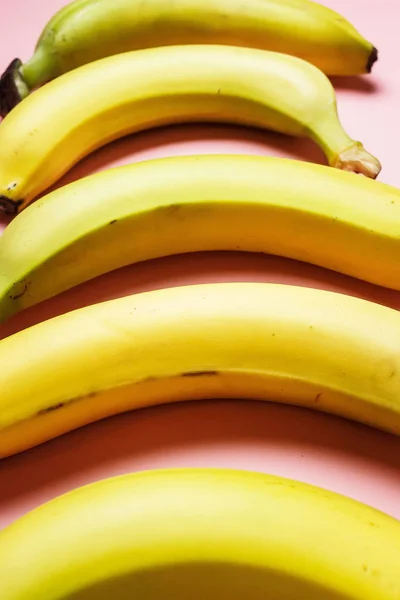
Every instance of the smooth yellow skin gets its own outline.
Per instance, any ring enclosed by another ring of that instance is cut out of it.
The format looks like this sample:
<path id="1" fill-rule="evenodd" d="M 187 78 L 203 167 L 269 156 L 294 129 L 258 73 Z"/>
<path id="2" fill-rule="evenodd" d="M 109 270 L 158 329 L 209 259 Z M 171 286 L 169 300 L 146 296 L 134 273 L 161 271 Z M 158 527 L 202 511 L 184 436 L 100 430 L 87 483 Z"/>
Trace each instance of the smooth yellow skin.
<path id="1" fill-rule="evenodd" d="M 400 548 L 400 522 L 372 508 L 348 498 L 313 486 L 275 476 L 229 469 L 193 469 L 158 470 L 126 475 L 101 481 L 75 490 L 57 498 L 27 514 L 0 533 L 0 577 L 3 600 L 159 600 L 202 600 L 206 598 L 228 600 L 397 600 L 400 594 L 399 562 Z"/>
<path id="2" fill-rule="evenodd" d="M 400 190 L 334 169 L 293 160 L 240 155 L 201 155 L 159 159 L 104 171 L 58 189 L 29 207 L 13 220 L 0 238 L 0 321 L 12 314 L 101 274 L 132 263 L 163 256 L 197 251 L 218 250 L 237 250 L 270 253 L 306 261 L 400 291 Z"/>
<path id="3" fill-rule="evenodd" d="M 170 402 L 208 398 L 248 398 L 293 404 L 333 413 L 395 433 L 400 434 L 400 314 L 392 309 L 341 294 L 293 286 L 256 283 L 222 283 L 179 287 L 149 292 L 94 305 L 51 319 L 0 341 L 0 457 L 16 453 L 93 421 L 132 409 Z"/>
<path id="4" fill-rule="evenodd" d="M 376 177 L 380 167 L 378 162 L 346 134 L 338 120 L 334 90 L 326 76 L 313 65 L 292 56 L 252 49 L 220 46 L 199 46 L 193 45 L 142 50 L 103 59 L 79 68 L 51 82 L 27 98 L 8 114 L 0 126 L 0 195 L 16 203 L 20 210 L 35 197 L 52 184 L 76 162 L 95 149 L 122 136 L 145 129 L 167 124 L 194 121 L 227 122 L 266 128 L 293 135 L 311 137 L 321 145 L 331 165 Z"/>
<path id="5" fill-rule="evenodd" d="M 69 4 L 56 13 L 43 30 L 32 58 L 22 66 L 21 73 L 31 89 L 55 77 L 89 62 L 120 53 L 152 47 L 185 44 L 214 44 L 240 46 L 280 52 L 297 56 L 311 62 L 329 75 L 355 75 L 367 72 L 373 46 L 345 19 L 336 12 L 324 6 L 305 0 L 246 0 L 196 0 L 79 0 Z"/>

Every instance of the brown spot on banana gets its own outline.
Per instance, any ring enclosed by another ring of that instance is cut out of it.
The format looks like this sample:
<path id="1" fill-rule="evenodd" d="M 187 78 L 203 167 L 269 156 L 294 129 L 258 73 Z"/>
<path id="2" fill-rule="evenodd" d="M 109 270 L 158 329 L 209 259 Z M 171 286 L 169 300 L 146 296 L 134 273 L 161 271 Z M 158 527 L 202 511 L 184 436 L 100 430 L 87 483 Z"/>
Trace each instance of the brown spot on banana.
<path id="1" fill-rule="evenodd" d="M 29 418 L 34 418 L 42 416 L 67 406 L 68 405 L 91 398 L 101 393 L 101 389 L 100 391 L 91 392 L 80 396 L 75 398 L 67 399 L 39 410 L 36 414 Z M 215 376 L 219 375 L 219 371 L 197 371 L 193 372 L 184 372 L 176 375 L 175 377 L 204 377 Z M 149 383 L 157 381 L 160 378 L 156 377 L 150 376 L 148 377 L 137 381 L 136 384 L 139 385 L 145 383 Z"/>
<path id="2" fill-rule="evenodd" d="M 180 374 L 180 376 L 185 377 L 194 377 L 211 376 L 215 376 L 219 374 L 219 372 L 217 371 L 196 371 L 194 372 L 184 372 Z"/>
<path id="3" fill-rule="evenodd" d="M 90 392 L 76 398 L 69 398 L 41 409 L 28 419 L 37 418 L 65 407 L 76 402 L 87 400 L 102 393 L 100 390 L 96 392 Z M 184 373 L 179 373 L 174 377 L 210 377 L 219 375 L 219 371 L 191 371 Z M 136 382 L 137 386 L 144 383 L 151 383 L 156 381 L 160 378 L 150 376 Z"/>
<path id="4" fill-rule="evenodd" d="M 22 297 L 27 291 L 29 286 L 29 282 L 20 282 L 20 283 L 15 286 L 14 285 L 14 295 L 10 295 L 10 299 L 12 300 L 16 300 Z M 18 289 L 22 290 L 21 291 L 17 291 Z M 15 291 L 16 291 L 18 292 L 16 294 Z"/>
<path id="5" fill-rule="evenodd" d="M 46 414 L 50 412 L 52 412 L 61 408 L 65 406 L 67 404 L 64 402 L 60 402 L 60 403 L 45 408 L 38 411 L 36 416 L 38 416 Z"/>
<path id="6" fill-rule="evenodd" d="M 76 398 L 68 399 L 49 406 L 39 410 L 33 417 L 33 418 L 42 416 L 47 414 L 61 409 L 73 403 L 83 400 L 91 398 L 97 395 L 99 392 L 91 392 L 87 394 L 80 396 Z"/>

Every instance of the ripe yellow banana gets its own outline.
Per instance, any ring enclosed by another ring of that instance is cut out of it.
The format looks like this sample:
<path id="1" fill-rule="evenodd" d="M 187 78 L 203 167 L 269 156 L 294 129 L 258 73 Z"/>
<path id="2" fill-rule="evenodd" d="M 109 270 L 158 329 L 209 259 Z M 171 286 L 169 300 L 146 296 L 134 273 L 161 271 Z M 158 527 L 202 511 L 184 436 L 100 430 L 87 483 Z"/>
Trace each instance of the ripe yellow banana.
<path id="1" fill-rule="evenodd" d="M 60 188 L 30 206 L 13 220 L 0 238 L 0 322 L 16 312 L 108 271 L 136 262 L 168 255 L 207 250 L 237 250 L 270 253 L 306 261 L 378 284 L 400 290 L 400 191 L 387 185 L 327 167 L 286 159 L 233 155 L 202 155 L 159 159 L 104 171 Z"/>
<path id="2" fill-rule="evenodd" d="M 377 59 L 377 51 L 348 21 L 332 10 L 308 0 L 248 0 L 244 3 L 239 0 L 113 0 L 76 0 L 56 13 L 43 30 L 32 57 L 23 65 L 19 59 L 14 60 L 3 75 L 0 87 L 0 114 L 4 116 L 33 89 L 66 72 L 94 60 L 137 49 L 184 44 L 216 44 L 238 46 L 276 51 L 297 56 L 309 61 L 330 75 L 354 75 L 369 72 Z"/>
<path id="3" fill-rule="evenodd" d="M 142 472 L 110 478 L 73 490 L 33 510 L 0 532 L 0 577 L 3 600 L 159 600 L 202 600 L 209 598 L 227 600 L 396 600 L 400 597 L 399 557 L 400 553 L 400 522 L 369 506 L 333 492 L 293 480 L 265 474 L 230 469 L 182 468 Z"/>
<path id="4" fill-rule="evenodd" d="M 87 307 L 46 321 L 0 341 L 0 457 L 16 453 L 86 424 L 108 416 L 141 407 L 163 403 L 206 398 L 251 398 L 300 405 L 347 417 L 395 433 L 400 434 L 400 314 L 395 310 L 341 294 L 292 286 L 255 283 L 227 283 L 198 285 L 148 292 Z"/>
<path id="5" fill-rule="evenodd" d="M 252 49 L 223 46 L 199 46 L 193 45 L 142 50 L 102 59 L 66 74 L 38 90 L 15 108 L 0 125 L 0 207 L 11 213 L 21 209 L 56 180 L 81 158 L 98 147 L 117 138 L 139 130 L 177 122 L 202 121 L 229 122 L 271 129 L 291 135 L 311 137 L 323 148 L 331 166 L 376 177 L 380 169 L 379 162 L 346 134 L 338 120 L 334 90 L 325 75 L 313 65 L 292 56 Z"/>

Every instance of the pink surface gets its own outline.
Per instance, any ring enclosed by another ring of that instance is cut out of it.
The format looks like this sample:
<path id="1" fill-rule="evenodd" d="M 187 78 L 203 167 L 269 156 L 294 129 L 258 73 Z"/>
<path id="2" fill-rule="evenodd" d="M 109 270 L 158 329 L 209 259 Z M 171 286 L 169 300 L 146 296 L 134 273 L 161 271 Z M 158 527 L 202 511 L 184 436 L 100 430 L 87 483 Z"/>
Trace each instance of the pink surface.
<path id="1" fill-rule="evenodd" d="M 278 474 L 313 483 L 358 499 L 400 518 L 400 439 L 341 419 L 301 409 L 242 400 L 192 403 L 146 409 L 91 425 L 17 456 L 0 461 L 0 528 L 40 503 L 85 483 L 124 472 L 170 466 L 219 466 L 250 469 Z M 99 278 L 15 317 L 0 328 L 0 338 L 56 314 L 87 304 L 143 290 L 194 282 L 241 280 L 274 281 L 332 289 L 370 299 L 400 309 L 400 293 L 384 290 L 319 268 L 274 257 L 220 253 L 173 257 L 126 268 Z M 347 16 L 379 48 L 380 58 L 371 77 L 335 80 L 341 119 L 351 136 L 362 141 L 384 163 L 380 180 L 400 187 L 400 174 L 396 144 L 400 129 L 400 88 L 398 26 L 400 7 L 395 0 L 324 0 L 325 4 Z M 59 185 L 108 166 L 168 155 L 219 152 L 277 155 L 324 163 L 323 154 L 311 142 L 288 139 L 277 135 L 231 127 L 192 126 L 171 128 L 145 133 L 115 143 L 88 158 L 70 172 Z M 15 57 L 28 58 L 43 24 L 66 0 L 0 0 L 3 9 L 0 24 L 0 70 Z"/>

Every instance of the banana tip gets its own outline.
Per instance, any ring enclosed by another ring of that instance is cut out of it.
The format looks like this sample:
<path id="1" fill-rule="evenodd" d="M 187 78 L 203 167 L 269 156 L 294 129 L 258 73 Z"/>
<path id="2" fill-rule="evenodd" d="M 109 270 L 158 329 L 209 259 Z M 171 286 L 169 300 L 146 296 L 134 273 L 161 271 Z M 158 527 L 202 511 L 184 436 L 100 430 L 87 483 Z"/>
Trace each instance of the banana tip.
<path id="1" fill-rule="evenodd" d="M 377 62 L 378 58 L 378 51 L 376 47 L 373 47 L 368 58 L 367 66 L 366 69 L 367 73 L 371 73 L 373 65 Z"/>
<path id="2" fill-rule="evenodd" d="M 18 84 L 21 77 L 19 70 L 22 64 L 22 62 L 18 59 L 14 59 L 1 76 L 0 81 L 0 116 L 4 118 L 22 99 L 20 88 Z"/>
<path id="3" fill-rule="evenodd" d="M 18 201 L 15 201 L 11 200 L 5 196 L 1 195 L 0 196 L 0 213 L 1 213 L 13 216 L 17 214 L 19 208 L 22 203 L 22 200 Z"/>
<path id="4" fill-rule="evenodd" d="M 360 142 L 354 142 L 353 144 L 341 152 L 331 164 L 331 166 L 339 169 L 357 174 L 361 174 L 372 179 L 376 179 L 380 172 L 382 167 L 378 159 L 365 150 Z"/>

